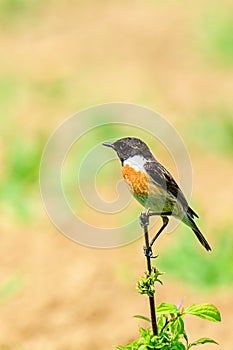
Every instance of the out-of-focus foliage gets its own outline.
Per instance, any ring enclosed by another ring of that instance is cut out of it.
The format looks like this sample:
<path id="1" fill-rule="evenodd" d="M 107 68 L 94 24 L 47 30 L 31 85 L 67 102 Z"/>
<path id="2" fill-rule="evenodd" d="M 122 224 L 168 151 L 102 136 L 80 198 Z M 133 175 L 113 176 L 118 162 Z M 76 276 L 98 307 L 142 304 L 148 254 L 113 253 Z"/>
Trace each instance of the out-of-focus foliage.
<path id="1" fill-rule="evenodd" d="M 220 5 L 218 8 L 213 7 L 212 9 L 208 9 L 208 13 L 203 16 L 201 21 L 198 33 L 199 43 L 201 49 L 206 56 L 209 62 L 214 62 L 218 64 L 225 65 L 232 65 L 233 61 L 233 15 L 232 11 L 226 11 L 226 9 Z"/>
<path id="2" fill-rule="evenodd" d="M 44 142 L 44 138 L 40 137 L 36 140 L 30 141 L 21 137 L 9 141 L 4 159 L 5 170 L 0 183 L 0 205 L 3 212 L 10 214 L 10 218 L 15 217 L 19 220 L 23 221 L 35 218 L 38 199 L 38 182 L 39 166 Z"/>
<path id="3" fill-rule="evenodd" d="M 187 229 L 181 233 L 176 232 L 176 239 L 172 247 L 168 248 L 160 255 L 158 263 L 161 269 L 166 271 L 170 274 L 195 288 L 211 289 L 227 286 L 232 286 L 233 282 L 233 271 L 232 267 L 233 255 L 233 239 L 231 233 L 231 224 L 218 227 L 212 235 L 215 239 L 212 245 L 213 251 L 207 253 L 202 251 L 202 247 L 195 240 L 195 236 L 190 232 Z"/>
<path id="4" fill-rule="evenodd" d="M 0 17 L 2 24 L 6 25 L 8 27 L 12 27 L 16 26 L 20 24 L 21 25 L 25 19 L 25 18 L 29 18 L 29 16 L 36 15 L 36 11 L 38 11 L 41 1 L 37 0 L 0 0 Z"/>
<path id="5" fill-rule="evenodd" d="M 0 300 L 4 300 L 9 299 L 15 296 L 23 288 L 25 283 L 23 278 L 22 274 L 18 273 L 14 273 L 14 274 L 8 276 L 5 280 L 1 281 L 0 286 Z"/>
<path id="6" fill-rule="evenodd" d="M 207 111 L 198 112 L 195 121 L 188 125 L 187 131 L 193 143 L 204 151 L 228 156 L 232 157 L 233 151 L 233 117 L 230 111 L 224 110 L 218 111 L 211 113 Z"/>

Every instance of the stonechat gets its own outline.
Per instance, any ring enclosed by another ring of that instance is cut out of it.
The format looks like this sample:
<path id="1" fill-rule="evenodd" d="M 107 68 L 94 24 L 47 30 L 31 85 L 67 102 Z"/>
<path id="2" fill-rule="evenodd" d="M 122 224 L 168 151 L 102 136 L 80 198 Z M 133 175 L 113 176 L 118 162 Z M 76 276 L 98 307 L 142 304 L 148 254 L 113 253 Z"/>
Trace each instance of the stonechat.
<path id="1" fill-rule="evenodd" d="M 104 142 L 103 145 L 111 148 L 117 153 L 122 165 L 122 175 L 133 195 L 142 206 L 150 210 L 152 215 L 160 215 L 164 223 L 150 243 L 150 248 L 169 222 L 168 216 L 172 216 L 180 220 L 191 228 L 200 242 L 208 252 L 211 248 L 207 241 L 195 223 L 194 218 L 199 216 L 190 208 L 186 199 L 183 193 L 172 176 L 155 158 L 146 144 L 140 139 L 132 137 L 125 137 L 127 138 L 122 138 L 112 143 L 108 142 Z"/>

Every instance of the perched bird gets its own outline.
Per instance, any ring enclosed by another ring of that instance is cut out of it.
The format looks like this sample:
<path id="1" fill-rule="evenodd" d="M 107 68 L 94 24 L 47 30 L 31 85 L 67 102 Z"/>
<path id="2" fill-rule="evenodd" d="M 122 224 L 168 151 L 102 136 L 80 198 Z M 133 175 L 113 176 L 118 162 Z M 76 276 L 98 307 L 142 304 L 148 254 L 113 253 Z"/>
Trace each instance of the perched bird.
<path id="1" fill-rule="evenodd" d="M 157 161 L 146 144 L 140 139 L 132 137 L 125 137 L 127 138 L 122 138 L 112 143 L 108 142 L 104 142 L 103 145 L 111 148 L 117 153 L 122 165 L 122 174 L 124 179 L 128 185 L 131 192 L 141 205 L 151 210 L 153 214 L 161 216 L 163 221 L 163 225 L 150 243 L 150 247 L 168 224 L 168 216 L 172 216 L 180 220 L 191 228 L 200 242 L 208 252 L 211 248 L 207 241 L 198 228 L 194 221 L 194 218 L 199 216 L 189 207 L 184 195 L 170 173 Z"/>

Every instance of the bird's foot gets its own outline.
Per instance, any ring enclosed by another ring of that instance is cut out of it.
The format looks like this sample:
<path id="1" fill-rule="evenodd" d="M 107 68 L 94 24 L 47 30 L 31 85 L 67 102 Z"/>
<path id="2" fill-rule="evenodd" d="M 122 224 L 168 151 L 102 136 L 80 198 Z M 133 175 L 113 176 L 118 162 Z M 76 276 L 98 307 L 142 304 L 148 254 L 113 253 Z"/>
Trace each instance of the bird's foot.
<path id="1" fill-rule="evenodd" d="M 143 247 L 144 253 L 144 255 L 149 258 L 156 258 L 159 256 L 157 255 L 153 256 L 153 252 L 151 247 L 147 248 L 146 246 Z"/>
<path id="2" fill-rule="evenodd" d="M 149 226 L 149 220 L 150 214 L 149 216 L 150 210 L 150 208 L 148 208 L 148 209 L 142 212 L 141 213 L 139 219 L 140 224 L 143 228 L 147 226 Z"/>

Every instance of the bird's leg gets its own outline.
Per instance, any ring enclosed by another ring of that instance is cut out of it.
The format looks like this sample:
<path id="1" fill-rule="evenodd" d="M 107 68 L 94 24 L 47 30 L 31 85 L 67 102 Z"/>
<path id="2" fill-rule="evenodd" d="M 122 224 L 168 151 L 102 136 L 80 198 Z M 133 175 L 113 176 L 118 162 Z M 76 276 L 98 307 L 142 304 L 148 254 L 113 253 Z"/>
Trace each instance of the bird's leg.
<path id="1" fill-rule="evenodd" d="M 154 258 L 153 257 L 152 251 L 150 247 L 149 236 L 148 228 L 149 224 L 149 215 L 150 209 L 148 209 L 142 212 L 141 213 L 139 218 L 140 224 L 142 227 L 144 231 L 145 239 L 145 243 L 146 243 L 144 247 L 143 246 L 145 257 L 146 255 L 149 265 L 150 263 L 150 258 Z"/>
<path id="2" fill-rule="evenodd" d="M 170 216 L 172 215 L 172 211 L 164 212 L 152 212 L 149 207 L 148 209 L 144 210 L 146 211 L 141 212 L 139 220 L 142 227 L 149 226 L 149 217 L 154 216 Z"/>
<path id="3" fill-rule="evenodd" d="M 142 212 L 140 215 L 140 223 L 144 230 L 149 226 L 149 217 L 152 216 L 161 216 L 163 221 L 163 225 L 162 226 L 155 236 L 153 238 L 148 246 L 144 246 L 144 252 L 145 256 L 152 258 L 156 258 L 158 256 L 153 256 L 152 247 L 155 241 L 159 236 L 168 224 L 169 220 L 167 217 L 168 216 L 172 215 L 172 213 L 171 211 L 167 212 L 162 212 L 164 213 L 158 212 L 151 212 L 149 207 L 147 210 Z"/>
<path id="4" fill-rule="evenodd" d="M 167 216 L 162 216 L 163 224 L 162 226 L 153 238 L 150 243 L 150 249 L 151 249 L 155 241 L 159 236 L 168 224 L 169 220 Z"/>

